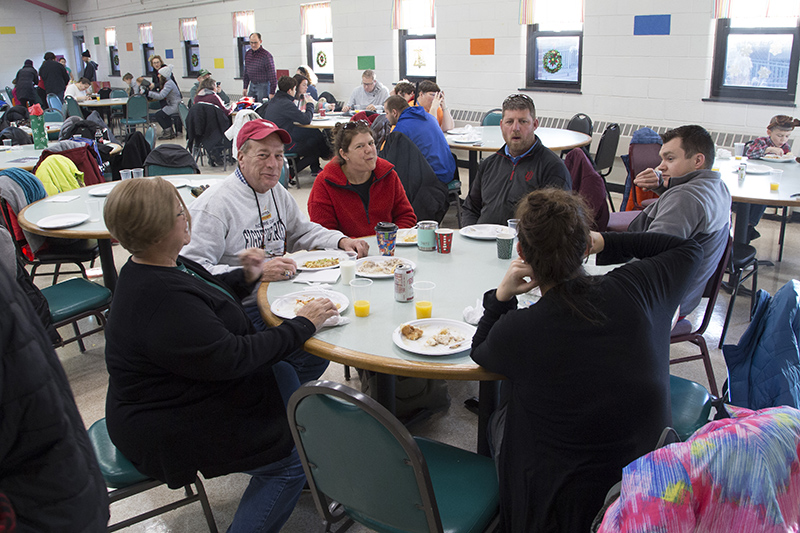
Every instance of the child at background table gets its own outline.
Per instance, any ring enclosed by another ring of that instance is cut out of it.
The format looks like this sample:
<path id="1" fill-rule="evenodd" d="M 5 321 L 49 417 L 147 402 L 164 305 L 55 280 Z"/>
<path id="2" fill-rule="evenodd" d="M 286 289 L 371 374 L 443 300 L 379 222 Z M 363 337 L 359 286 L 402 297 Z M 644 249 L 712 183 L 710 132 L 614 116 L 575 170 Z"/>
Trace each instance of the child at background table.
<path id="1" fill-rule="evenodd" d="M 768 136 L 755 139 L 746 149 L 745 156 L 751 159 L 762 158 L 766 155 L 773 154 L 777 156 L 782 156 L 790 152 L 791 148 L 787 142 L 794 128 L 800 125 L 800 120 L 784 115 L 775 115 L 767 127 Z M 767 206 L 763 205 L 751 204 L 749 218 L 748 241 L 760 238 L 760 234 L 755 228 L 763 215 Z"/>

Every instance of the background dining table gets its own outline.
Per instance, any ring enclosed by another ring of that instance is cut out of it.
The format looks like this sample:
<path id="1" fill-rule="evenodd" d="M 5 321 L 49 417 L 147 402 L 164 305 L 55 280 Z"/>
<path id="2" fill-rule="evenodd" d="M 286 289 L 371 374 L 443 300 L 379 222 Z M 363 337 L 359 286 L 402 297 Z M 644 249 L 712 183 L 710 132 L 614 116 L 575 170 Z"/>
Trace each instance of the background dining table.
<path id="1" fill-rule="evenodd" d="M 343 294 L 350 300 L 350 307 L 341 314 L 351 320 L 347 325 L 323 328 L 304 345 L 306 350 L 325 359 L 378 373 L 377 400 L 393 411 L 394 395 L 394 375 L 436 379 L 480 381 L 478 440 L 478 452 L 488 455 L 487 424 L 497 402 L 497 382 L 502 376 L 486 371 L 470 359 L 470 349 L 442 356 L 419 355 L 398 347 L 393 340 L 393 332 L 399 327 L 415 319 L 414 302 L 399 302 L 394 299 L 394 276 L 384 279 L 373 279 L 369 316 L 363 318 L 354 316 L 350 288 L 338 281 L 329 289 Z M 510 260 L 498 259 L 494 236 L 487 239 L 468 238 L 470 226 L 454 233 L 451 253 L 444 254 L 433 251 L 420 251 L 415 244 L 396 246 L 395 257 L 411 260 L 415 264 L 414 281 L 434 281 L 435 287 L 432 317 L 464 321 L 464 310 L 469 306 L 476 307 L 481 304 L 484 292 L 496 287 L 510 265 Z M 280 297 L 310 287 L 299 283 L 284 281 L 262 284 L 258 292 L 258 305 L 266 324 L 277 325 L 283 320 L 273 313 L 269 303 Z M 592 274 L 603 274 L 613 267 L 597 267 L 592 256 L 585 268 Z M 367 237 L 371 255 L 379 254 L 376 237 Z M 521 300 L 529 305 L 537 297 L 525 295 Z"/>
<path id="2" fill-rule="evenodd" d="M 42 149 L 36 149 L 32 143 L 28 145 L 22 145 L 14 146 L 10 149 L 5 149 L 0 146 L 0 170 L 11 168 L 18 168 L 29 171 L 32 171 L 41 156 Z M 122 145 L 115 143 L 104 143 L 111 148 L 111 155 L 119 154 L 122 150 Z"/>
<path id="3" fill-rule="evenodd" d="M 102 210 L 107 192 L 102 195 L 94 196 L 102 191 L 108 191 L 120 182 L 109 182 L 76 189 L 47 197 L 29 205 L 18 213 L 18 224 L 26 231 L 44 236 L 70 239 L 98 239 L 104 285 L 113 292 L 116 286 L 117 272 L 114 262 L 110 233 L 102 217 Z M 52 215 L 79 213 L 90 214 L 87 203 L 90 199 L 100 201 L 100 219 L 96 221 L 88 220 L 76 226 L 60 229 L 46 229 L 38 226 L 37 222 Z M 207 175 L 163 176 L 178 186 L 178 191 L 188 206 L 195 198 L 191 193 L 191 188 L 203 185 L 212 185 L 222 180 L 226 176 L 219 174 Z"/>

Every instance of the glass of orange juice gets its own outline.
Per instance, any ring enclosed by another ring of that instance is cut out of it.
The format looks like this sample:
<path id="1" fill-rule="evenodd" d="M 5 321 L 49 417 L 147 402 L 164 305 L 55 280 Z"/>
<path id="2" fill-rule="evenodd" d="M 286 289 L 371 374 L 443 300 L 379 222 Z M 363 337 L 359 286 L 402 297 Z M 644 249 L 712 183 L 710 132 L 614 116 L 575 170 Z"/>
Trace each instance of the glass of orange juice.
<path id="1" fill-rule="evenodd" d="M 779 169 L 770 169 L 770 190 L 774 192 L 779 190 L 780 183 L 782 178 L 783 170 Z"/>
<path id="2" fill-rule="evenodd" d="M 427 281 L 421 281 L 419 282 L 415 282 L 412 286 L 414 290 L 416 317 L 418 319 L 431 318 L 432 314 L 432 308 L 433 294 L 435 287 L 435 283 Z"/>
<path id="3" fill-rule="evenodd" d="M 370 312 L 370 295 L 373 282 L 371 279 L 358 278 L 350 281 L 351 291 L 353 299 L 353 306 L 354 312 L 357 317 L 367 317 Z"/>

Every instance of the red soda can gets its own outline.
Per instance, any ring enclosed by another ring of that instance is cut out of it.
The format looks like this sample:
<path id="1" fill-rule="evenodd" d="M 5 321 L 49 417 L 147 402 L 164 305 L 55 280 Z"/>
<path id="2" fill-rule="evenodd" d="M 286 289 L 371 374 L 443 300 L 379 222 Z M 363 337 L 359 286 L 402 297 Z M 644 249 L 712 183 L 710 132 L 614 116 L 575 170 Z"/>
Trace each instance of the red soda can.
<path id="1" fill-rule="evenodd" d="M 413 288 L 414 278 L 414 270 L 410 265 L 402 264 L 396 267 L 394 274 L 394 286 L 395 300 L 401 302 L 408 302 L 414 300 L 414 292 Z"/>

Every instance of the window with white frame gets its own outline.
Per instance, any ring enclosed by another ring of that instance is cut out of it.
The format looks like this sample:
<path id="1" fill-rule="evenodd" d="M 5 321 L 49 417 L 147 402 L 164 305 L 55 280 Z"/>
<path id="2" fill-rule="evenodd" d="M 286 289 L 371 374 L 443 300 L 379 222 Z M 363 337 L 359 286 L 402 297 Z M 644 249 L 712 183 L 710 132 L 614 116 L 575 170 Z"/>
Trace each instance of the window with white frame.
<path id="1" fill-rule="evenodd" d="M 246 52 L 250 49 L 249 36 L 255 32 L 255 20 L 254 11 L 240 11 L 232 13 L 233 25 L 233 31 L 236 41 L 238 65 L 238 74 L 241 78 L 244 74 L 244 60 Z"/>
<path id="2" fill-rule="evenodd" d="M 435 17 L 435 0 L 393 0 L 392 29 L 398 29 L 399 78 L 415 82 L 426 80 L 436 81 L 436 40 Z"/>
<path id="3" fill-rule="evenodd" d="M 154 47 L 152 25 L 151 23 L 140 23 L 138 26 L 139 39 L 141 45 L 142 57 L 144 64 L 144 72 L 151 77 L 153 73 L 153 68 L 150 62 L 150 58 L 154 55 Z"/>
<path id="4" fill-rule="evenodd" d="M 302 33 L 306 36 L 306 49 L 307 63 L 317 76 L 320 81 L 334 81 L 334 62 L 331 8 L 330 2 L 317 2 L 300 5 Z"/>
<path id="5" fill-rule="evenodd" d="M 201 68 L 200 57 L 200 50 L 199 43 L 197 39 L 197 18 L 186 18 L 179 20 L 181 38 L 183 42 L 184 46 L 186 77 L 198 77 Z"/>
<path id="6" fill-rule="evenodd" d="M 797 87 L 798 65 L 800 58 L 800 0 L 716 0 L 715 15 L 717 19 L 711 89 L 710 94 L 713 99 L 725 99 L 742 100 L 758 103 L 795 103 Z"/>
<path id="7" fill-rule="evenodd" d="M 110 76 L 120 76 L 120 61 L 115 27 L 108 28 L 105 28 L 105 37 L 107 46 L 109 51 L 110 65 Z"/>
<path id="8" fill-rule="evenodd" d="M 520 15 L 520 23 L 527 26 L 526 77 L 526 87 L 553 90 L 579 91 L 581 86 L 582 70 L 583 0 L 562 0 L 555 2 L 540 0 L 521 0 Z"/>

